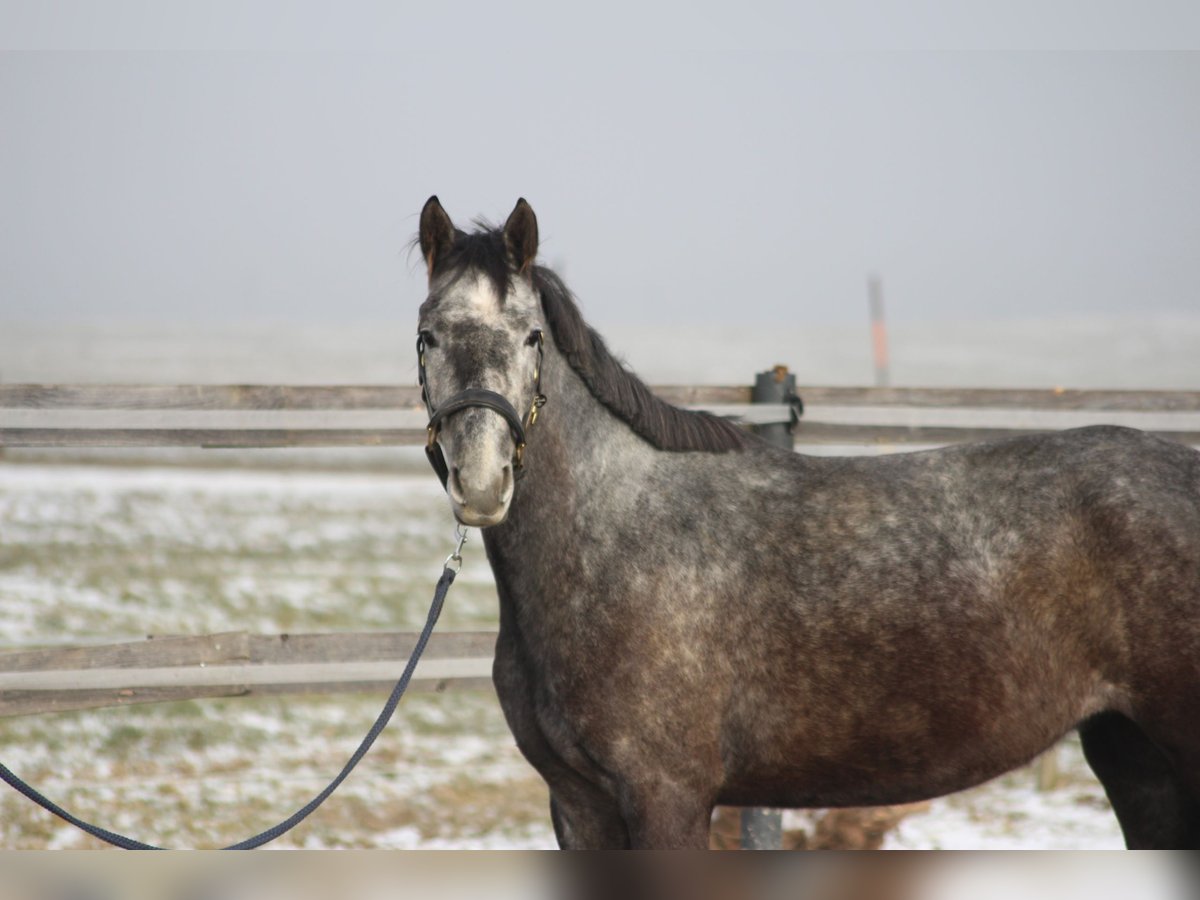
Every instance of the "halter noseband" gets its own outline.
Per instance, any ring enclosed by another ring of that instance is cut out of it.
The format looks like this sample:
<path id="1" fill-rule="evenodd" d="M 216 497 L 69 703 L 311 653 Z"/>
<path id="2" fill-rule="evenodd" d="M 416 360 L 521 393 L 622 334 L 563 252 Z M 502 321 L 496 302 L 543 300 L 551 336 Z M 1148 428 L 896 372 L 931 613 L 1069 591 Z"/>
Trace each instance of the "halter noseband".
<path id="1" fill-rule="evenodd" d="M 443 421 L 453 414 L 472 407 L 488 408 L 501 415 L 509 426 L 514 442 L 513 468 L 515 474 L 522 469 L 527 430 L 536 422 L 539 411 L 547 399 L 541 392 L 541 376 L 543 360 L 544 334 L 538 329 L 537 334 L 538 356 L 534 379 L 534 398 L 524 423 L 509 400 L 499 393 L 481 388 L 467 388 L 453 396 L 436 409 L 432 405 L 429 394 L 425 364 L 425 340 L 420 334 L 417 339 L 418 375 L 422 399 L 429 415 L 425 453 L 445 489 L 449 475 L 449 471 L 437 439 Z"/>

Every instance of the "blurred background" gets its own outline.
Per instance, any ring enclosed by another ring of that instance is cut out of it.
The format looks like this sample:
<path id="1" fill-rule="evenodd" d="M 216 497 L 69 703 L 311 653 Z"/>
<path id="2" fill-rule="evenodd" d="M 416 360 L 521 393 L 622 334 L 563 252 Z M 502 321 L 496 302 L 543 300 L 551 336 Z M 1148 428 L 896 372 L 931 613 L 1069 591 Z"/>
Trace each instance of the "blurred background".
<path id="1" fill-rule="evenodd" d="M 1195 387 L 1200 308 L 1200 56 L 1144 48 L 1186 44 L 1187 26 L 1200 27 L 1192 3 L 1149 4 L 1131 16 L 1117 4 L 1014 4 L 1004 13 L 979 4 L 841 4 L 818 19 L 804 3 L 690 4 L 569 11 L 548 3 L 465 10 L 389 3 L 291 4 L 7 3 L 2 39 L 23 50 L 0 59 L 0 379 L 412 381 L 410 336 L 424 284 L 419 255 L 406 251 L 423 201 L 435 192 L 461 227 L 480 216 L 501 222 L 519 195 L 530 200 L 541 222 L 542 259 L 565 275 L 591 321 L 651 381 L 745 379 L 754 368 L 786 361 L 804 383 L 861 383 L 869 377 L 867 279 L 881 279 L 896 383 L 1012 384 Z M 874 50 L 842 50 L 856 33 Z"/>
<path id="2" fill-rule="evenodd" d="M 385 3 L 0 3 L 0 382 L 413 384 L 413 329 L 425 282 L 420 257 L 408 249 L 422 203 L 435 192 L 458 224 L 503 219 L 521 195 L 539 214 L 542 260 L 566 277 L 589 320 L 649 383 L 748 383 L 755 372 L 784 362 L 803 384 L 871 384 L 868 283 L 877 283 L 887 317 L 893 385 L 1200 389 L 1200 7 L 1189 3 L 841 3 L 833 10 L 799 3 L 444 6 Z M 9 453 L 0 462 L 0 647 L 55 645 L 177 633 L 378 630 L 416 627 L 452 521 L 419 455 L 406 450 L 325 455 L 236 455 Z M 372 719 L 375 697 L 195 702 L 0 720 L 0 758 L 88 816 L 114 809 L 142 837 L 208 845 L 242 836 L 247 814 L 271 821 L 323 786 Z M 414 697 L 362 771 L 293 845 L 534 847 L 552 844 L 542 783 L 517 754 L 490 693 Z M 1053 791 L 1037 791 L 1032 771 L 894 817 L 877 841 L 895 847 L 1120 847 L 1115 819 L 1073 744 L 1063 749 Z M 7 847 L 92 846 L 12 795 L 0 795 L 0 844 Z M 446 616 L 449 629 L 495 627 L 495 591 L 477 543 Z M 796 815 L 788 825 L 815 836 L 819 823 Z"/>

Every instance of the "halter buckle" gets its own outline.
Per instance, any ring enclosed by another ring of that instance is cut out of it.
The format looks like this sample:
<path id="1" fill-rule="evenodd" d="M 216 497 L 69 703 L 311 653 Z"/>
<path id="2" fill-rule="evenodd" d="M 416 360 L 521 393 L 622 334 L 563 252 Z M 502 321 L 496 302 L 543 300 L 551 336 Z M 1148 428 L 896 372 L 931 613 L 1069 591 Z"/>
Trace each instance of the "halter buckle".
<path id="1" fill-rule="evenodd" d="M 426 451 L 433 451 L 436 444 L 437 432 L 437 428 L 433 425 L 429 425 L 427 428 L 427 438 Z"/>
<path id="2" fill-rule="evenodd" d="M 523 467 L 523 456 L 525 448 L 525 442 L 521 442 L 516 445 L 514 451 L 514 468 L 519 469 Z"/>

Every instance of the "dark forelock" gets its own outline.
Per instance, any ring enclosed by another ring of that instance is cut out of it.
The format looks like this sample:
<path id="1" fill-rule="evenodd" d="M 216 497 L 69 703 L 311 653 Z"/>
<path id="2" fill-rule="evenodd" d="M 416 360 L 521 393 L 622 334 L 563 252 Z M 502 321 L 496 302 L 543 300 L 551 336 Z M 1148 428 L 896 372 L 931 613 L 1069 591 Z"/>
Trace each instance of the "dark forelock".
<path id="1" fill-rule="evenodd" d="M 475 220 L 476 230 L 470 233 L 456 229 L 453 246 L 436 260 L 432 276 L 435 281 L 444 276 L 454 282 L 468 272 L 473 271 L 483 274 L 491 283 L 501 303 L 505 300 L 513 273 L 502 230 L 483 220 Z"/>

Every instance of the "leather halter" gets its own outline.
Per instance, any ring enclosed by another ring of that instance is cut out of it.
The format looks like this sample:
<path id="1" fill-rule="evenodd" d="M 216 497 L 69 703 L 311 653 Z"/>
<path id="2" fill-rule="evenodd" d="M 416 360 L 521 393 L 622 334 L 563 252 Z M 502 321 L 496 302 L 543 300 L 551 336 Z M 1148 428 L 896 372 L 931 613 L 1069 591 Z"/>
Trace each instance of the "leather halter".
<path id="1" fill-rule="evenodd" d="M 445 489 L 450 474 L 441 448 L 437 441 L 442 423 L 453 414 L 472 407 L 488 408 L 501 415 L 509 426 L 514 442 L 513 468 L 515 476 L 522 469 L 527 430 L 535 423 L 540 409 L 548 399 L 541 393 L 541 375 L 543 362 L 544 334 L 537 330 L 538 356 L 534 379 L 534 399 L 524 422 L 511 403 L 499 393 L 482 388 L 472 387 L 459 392 L 435 409 L 430 401 L 425 364 L 425 340 L 420 334 L 417 339 L 418 375 L 422 399 L 428 413 L 426 456 Z"/>

